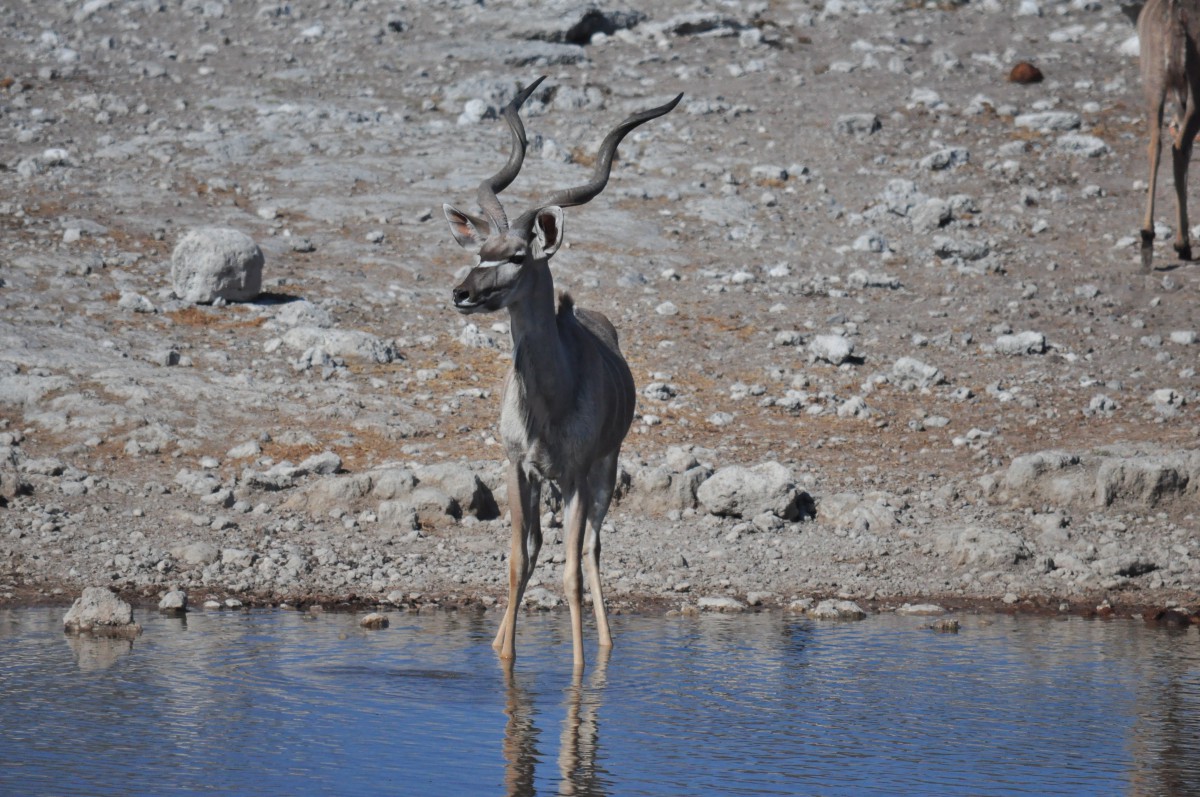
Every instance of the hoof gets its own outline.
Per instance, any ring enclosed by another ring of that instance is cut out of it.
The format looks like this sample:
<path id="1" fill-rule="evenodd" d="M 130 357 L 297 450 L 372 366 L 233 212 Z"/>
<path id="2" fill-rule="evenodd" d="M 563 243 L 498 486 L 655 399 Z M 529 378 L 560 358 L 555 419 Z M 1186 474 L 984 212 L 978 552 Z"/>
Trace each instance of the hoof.
<path id="1" fill-rule="evenodd" d="M 1148 272 L 1152 269 L 1153 253 L 1153 245 L 1154 235 L 1153 231 L 1141 230 L 1141 267 L 1144 272 Z"/>
<path id="2" fill-rule="evenodd" d="M 1179 245 L 1175 243 L 1174 248 L 1180 260 L 1187 261 L 1192 261 L 1192 254 L 1190 244 Z"/>

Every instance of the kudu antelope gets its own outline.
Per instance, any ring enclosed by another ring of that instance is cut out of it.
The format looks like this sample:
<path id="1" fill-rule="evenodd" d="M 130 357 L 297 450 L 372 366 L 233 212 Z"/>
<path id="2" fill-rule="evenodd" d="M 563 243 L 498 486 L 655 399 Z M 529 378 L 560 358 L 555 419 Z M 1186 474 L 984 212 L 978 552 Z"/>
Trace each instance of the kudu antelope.
<path id="1" fill-rule="evenodd" d="M 557 312 L 549 260 L 563 242 L 563 208 L 588 203 L 605 188 L 619 142 L 633 129 L 674 109 L 683 95 L 662 106 L 632 115 L 614 128 L 603 140 L 590 183 L 558 192 L 511 224 L 497 197 L 515 179 L 523 162 L 527 143 L 519 109 L 544 78 L 540 78 L 520 92 L 502 111 L 513 141 L 507 165 L 477 188 L 482 218 L 443 205 L 455 241 L 476 255 L 477 263 L 452 293 L 454 307 L 462 314 L 508 310 L 513 347 L 512 364 L 504 382 L 500 430 L 508 461 L 507 487 L 512 526 L 508 604 L 494 643 L 502 660 L 513 660 L 517 614 L 542 543 L 539 512 L 543 479 L 557 480 L 564 498 L 566 542 L 564 586 L 570 610 L 575 667 L 583 667 L 581 558 L 585 560 L 600 646 L 612 645 L 599 579 L 600 531 L 614 491 L 619 449 L 632 422 L 636 395 L 631 372 L 619 349 L 616 330 L 604 314 L 577 308 L 569 295 L 559 297 Z"/>
<path id="2" fill-rule="evenodd" d="M 1140 68 L 1148 109 L 1149 139 L 1149 181 L 1146 209 L 1141 231 L 1141 256 L 1143 269 L 1148 271 L 1151 265 L 1154 234 L 1154 204 L 1161 145 L 1161 130 L 1168 91 L 1172 93 L 1178 108 L 1171 127 L 1173 174 L 1177 211 L 1177 225 L 1174 249 L 1182 260 L 1191 260 L 1187 208 L 1187 174 L 1195 136 L 1200 129 L 1200 61 L 1197 45 L 1200 31 L 1200 0 L 1148 0 L 1139 15 L 1137 25 L 1140 53 Z"/>

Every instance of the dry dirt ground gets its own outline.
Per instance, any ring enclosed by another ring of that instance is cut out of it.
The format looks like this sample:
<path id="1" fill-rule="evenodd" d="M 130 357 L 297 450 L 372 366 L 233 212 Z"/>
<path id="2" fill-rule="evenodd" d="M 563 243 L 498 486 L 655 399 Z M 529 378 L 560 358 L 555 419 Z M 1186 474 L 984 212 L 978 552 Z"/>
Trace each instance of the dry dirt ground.
<path id="1" fill-rule="evenodd" d="M 884 605 L 910 598 L 1031 608 L 1196 604 L 1200 579 L 1197 387 L 1199 268 L 1173 259 L 1164 227 L 1151 274 L 1139 273 L 1136 238 L 1146 187 L 1143 107 L 1128 15 L 1112 2 L 665 2 L 644 13 L 617 4 L 417 2 L 234 3 L 217 0 L 10 1 L 0 12 L 0 420 L 12 471 L 0 520 L 0 602 L 54 599 L 98 582 L 149 600 L 172 584 L 222 599 L 439 600 L 490 605 L 503 597 L 504 521 L 424 523 L 419 536 L 380 540 L 369 516 L 291 512 L 288 494 L 254 487 L 245 473 L 332 450 L 350 475 L 390 463 L 495 463 L 499 391 L 508 344 L 504 317 L 479 317 L 475 335 L 449 303 L 456 272 L 470 261 L 450 238 L 438 203 L 473 210 L 475 184 L 505 161 L 509 136 L 493 114 L 523 83 L 549 75 L 524 112 L 532 146 L 522 175 L 504 196 L 517 213 L 555 189 L 583 181 L 602 132 L 625 115 L 685 92 L 680 108 L 629 136 L 605 194 L 566 215 L 567 247 L 553 260 L 558 285 L 614 320 L 640 390 L 639 410 L 622 457 L 633 479 L 680 446 L 711 467 L 781 461 L 816 502 L 817 518 L 776 529 L 628 500 L 615 505 L 605 555 L 615 605 L 684 604 L 711 593 L 766 605 L 835 594 Z M 249 233 L 266 253 L 266 295 L 249 305 L 188 306 L 171 296 L 170 252 L 186 230 L 215 224 Z M 1015 459 L 1049 449 L 1077 456 L 1059 476 L 1161 455 L 1187 461 L 1162 483 L 1102 497 L 1085 488 L 1039 489 L 1057 473 L 1004 482 Z M 349 352 L 317 363 L 290 343 L 276 314 L 301 298 L 326 312 L 334 328 L 374 335 L 391 353 L 370 359 Z M 189 569 L 172 547 L 200 540 L 281 564 L 299 556 L 291 582 L 228 561 Z M 208 469 L 235 493 L 237 508 L 214 507 L 178 485 L 180 471 Z M 1006 79 L 1022 59 L 1040 67 L 1045 80 L 1025 85 Z M 1174 221 L 1167 166 L 1159 187 L 1159 224 Z M 821 358 L 827 334 L 854 346 L 849 357 Z M 558 575 L 551 538 L 543 580 L 555 591 Z M 254 440 L 259 449 L 248 461 L 229 452 Z"/>

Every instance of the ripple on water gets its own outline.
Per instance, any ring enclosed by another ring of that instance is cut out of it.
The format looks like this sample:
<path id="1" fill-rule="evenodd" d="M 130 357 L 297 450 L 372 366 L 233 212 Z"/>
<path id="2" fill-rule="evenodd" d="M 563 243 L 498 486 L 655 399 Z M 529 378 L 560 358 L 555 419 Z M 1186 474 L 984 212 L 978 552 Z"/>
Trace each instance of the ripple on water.
<path id="1" fill-rule="evenodd" d="M 821 623 L 775 614 L 681 618 L 613 617 L 618 646 L 607 661 L 589 646 L 589 668 L 578 681 L 571 673 L 568 622 L 563 614 L 534 614 L 521 618 L 518 665 L 508 678 L 490 648 L 497 613 L 393 614 L 389 629 L 366 632 L 352 615 L 285 612 L 195 612 L 182 619 L 142 617 L 146 632 L 136 641 L 74 639 L 61 634 L 61 609 L 0 610 L 1 794 L 247 793 L 413 794 L 550 793 L 645 795 L 688 794 L 1019 794 L 1200 793 L 1200 645 L 1196 629 L 1168 632 L 1124 622 L 965 617 L 960 635 L 934 635 L 920 618 L 881 616 L 857 623 Z"/>

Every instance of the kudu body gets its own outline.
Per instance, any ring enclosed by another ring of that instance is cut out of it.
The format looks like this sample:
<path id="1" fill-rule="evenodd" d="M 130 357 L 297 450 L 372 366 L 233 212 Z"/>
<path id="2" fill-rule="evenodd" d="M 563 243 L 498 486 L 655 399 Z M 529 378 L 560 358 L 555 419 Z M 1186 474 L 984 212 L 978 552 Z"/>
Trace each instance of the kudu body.
<path id="1" fill-rule="evenodd" d="M 1154 208 L 1164 109 L 1168 95 L 1172 94 L 1178 109 L 1170 129 L 1171 135 L 1174 187 L 1176 196 L 1177 224 L 1174 248 L 1181 259 L 1191 260 L 1187 207 L 1187 176 L 1194 140 L 1200 128 L 1200 56 L 1196 48 L 1200 29 L 1200 0 L 1147 0 L 1139 15 L 1137 25 L 1140 53 L 1140 68 L 1148 109 L 1149 141 L 1149 179 L 1146 209 L 1141 230 L 1141 254 L 1143 270 L 1150 270 L 1154 236 Z"/>
<path id="2" fill-rule="evenodd" d="M 500 430 L 508 461 L 507 489 L 512 528 L 509 568 L 508 604 L 494 643 L 502 659 L 513 660 L 517 613 L 541 547 L 540 500 L 543 479 L 556 480 L 564 497 L 565 557 L 564 586 L 571 617 L 575 668 L 583 667 L 581 559 L 585 564 L 601 647 L 612 646 L 599 578 L 600 530 L 613 495 L 619 450 L 634 415 L 636 395 L 631 372 L 619 349 L 616 330 L 604 315 L 576 307 L 565 293 L 556 305 L 549 260 L 563 242 L 563 207 L 585 204 L 605 188 L 618 144 L 630 130 L 673 109 L 682 95 L 665 105 L 629 117 L 610 132 L 602 144 L 590 183 L 556 193 L 547 203 L 523 214 L 510 225 L 497 196 L 515 179 L 523 161 L 527 141 L 518 110 L 541 81 L 540 77 L 509 103 L 502 113 L 512 133 L 512 152 L 503 170 L 481 182 L 477 196 L 485 217 L 471 216 L 445 204 L 443 209 L 457 243 L 477 255 L 479 261 L 452 293 L 455 308 L 463 314 L 508 310 L 513 344 L 512 364 L 504 382 Z"/>

